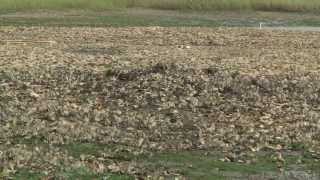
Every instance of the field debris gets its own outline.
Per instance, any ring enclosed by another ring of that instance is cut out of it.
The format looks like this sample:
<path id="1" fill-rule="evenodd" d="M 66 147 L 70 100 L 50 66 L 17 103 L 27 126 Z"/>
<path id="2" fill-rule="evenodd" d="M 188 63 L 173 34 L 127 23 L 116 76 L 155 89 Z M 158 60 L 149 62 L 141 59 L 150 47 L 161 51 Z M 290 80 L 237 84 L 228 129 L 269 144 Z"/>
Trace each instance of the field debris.
<path id="1" fill-rule="evenodd" d="M 29 40 L 0 40 L 1 43 L 4 43 L 8 45 L 9 44 L 22 44 L 26 45 L 31 43 L 33 44 L 37 43 L 38 44 L 49 44 L 51 45 L 57 43 L 54 41 L 45 41 Z"/>
<path id="2" fill-rule="evenodd" d="M 179 174 L 178 172 L 164 169 L 159 172 L 145 168 L 139 162 L 114 159 L 117 152 L 129 152 L 133 154 L 149 153 L 155 151 L 170 151 L 191 150 L 218 151 L 224 154 L 222 161 L 245 163 L 254 162 L 255 154 L 265 151 L 273 151 L 280 170 L 285 162 L 282 152 L 301 150 L 311 152 L 315 158 L 320 156 L 320 58 L 320 33 L 289 32 L 279 31 L 263 31 L 251 29 L 164 28 L 68 28 L 44 28 L 40 33 L 31 28 L 0 28 L 0 37 L 7 39 L 27 37 L 37 39 L 53 39 L 57 42 L 49 48 L 33 43 L 27 45 L 11 44 L 0 48 L 0 173 L 11 174 L 21 168 L 41 169 L 53 175 L 58 164 L 69 166 L 86 166 L 97 172 L 111 171 L 146 177 L 152 175 Z M 65 149 L 65 145 L 83 142 L 108 145 L 117 144 L 122 146 L 122 149 L 98 151 L 92 156 L 85 155 L 73 156 Z"/>

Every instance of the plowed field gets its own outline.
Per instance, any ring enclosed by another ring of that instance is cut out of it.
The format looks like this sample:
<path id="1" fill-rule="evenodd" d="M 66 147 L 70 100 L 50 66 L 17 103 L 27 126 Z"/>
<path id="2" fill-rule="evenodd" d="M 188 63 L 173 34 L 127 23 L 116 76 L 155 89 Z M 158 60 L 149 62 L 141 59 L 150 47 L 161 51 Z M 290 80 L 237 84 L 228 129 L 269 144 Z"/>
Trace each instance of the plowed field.
<path id="1" fill-rule="evenodd" d="M 289 168 L 288 164 L 298 164 L 307 153 L 311 166 L 302 167 L 308 172 L 319 167 L 320 145 L 320 32 L 293 32 L 239 28 L 162 28 L 158 27 L 140 28 L 52 28 L 35 27 L 24 28 L 2 27 L 0 31 L 0 164 L 1 176 L 10 177 L 22 169 L 44 172 L 44 176 L 56 177 L 60 167 L 84 167 L 98 173 L 110 172 L 127 174 L 135 177 L 160 176 L 171 176 L 188 177 L 182 167 L 169 167 L 163 164 L 152 165 L 142 161 L 143 157 L 155 153 L 200 151 L 207 155 L 213 152 L 219 152 L 220 162 L 253 164 L 258 162 L 259 155 L 269 153 L 277 169 L 282 172 Z M 291 155 L 295 161 L 289 161 L 283 157 Z M 90 145 L 86 150 L 83 145 Z M 60 179 L 66 177 L 60 174 Z"/>

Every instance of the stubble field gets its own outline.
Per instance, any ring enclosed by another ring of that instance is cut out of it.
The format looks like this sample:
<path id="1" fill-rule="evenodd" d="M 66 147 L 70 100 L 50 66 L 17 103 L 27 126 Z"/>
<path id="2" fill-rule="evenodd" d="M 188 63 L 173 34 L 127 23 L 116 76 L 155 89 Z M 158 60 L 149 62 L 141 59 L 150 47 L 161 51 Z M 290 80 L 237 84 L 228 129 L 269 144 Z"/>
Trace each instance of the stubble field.
<path id="1" fill-rule="evenodd" d="M 88 178 L 111 177 L 122 179 L 156 177 L 198 179 L 203 178 L 229 179 L 302 177 L 306 179 L 317 179 L 320 167 L 320 70 L 320 32 L 297 32 L 262 30 L 246 28 L 165 28 L 159 27 L 115 28 L 1 27 L 0 33 L 0 177 L 42 177 L 64 179 L 87 176 Z"/>

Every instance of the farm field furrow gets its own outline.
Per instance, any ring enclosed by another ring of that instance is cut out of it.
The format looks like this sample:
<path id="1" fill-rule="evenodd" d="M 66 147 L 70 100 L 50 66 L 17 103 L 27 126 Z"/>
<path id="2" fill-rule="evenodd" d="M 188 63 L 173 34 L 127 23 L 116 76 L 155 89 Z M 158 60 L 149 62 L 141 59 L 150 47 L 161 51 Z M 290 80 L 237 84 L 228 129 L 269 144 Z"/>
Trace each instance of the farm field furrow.
<path id="1" fill-rule="evenodd" d="M 241 174 L 219 173 L 223 167 L 218 163 L 243 163 L 249 166 L 264 167 L 273 172 L 302 171 L 307 175 L 319 173 L 320 145 L 320 32 L 303 32 L 268 30 L 261 30 L 249 28 L 166 28 L 162 27 L 98 28 L 76 27 L 72 28 L 44 27 L 1 27 L 0 32 L 0 171 L 0 177 L 9 177 L 20 169 L 31 169 L 36 172 L 44 172 L 45 176 L 67 177 L 66 173 L 56 175 L 60 167 L 80 168 L 85 167 L 96 173 L 114 172 L 134 177 L 161 176 L 170 177 L 174 176 L 199 178 L 206 176 L 194 166 L 190 165 L 190 172 L 182 164 L 197 161 L 196 156 L 187 160 L 182 159 L 166 164 L 162 164 L 165 158 L 169 159 L 174 157 L 153 155 L 159 153 L 177 153 L 185 157 L 190 157 L 184 153 L 200 152 L 211 157 L 211 153 L 218 152 L 219 162 L 209 165 L 218 167 L 211 173 L 223 178 L 247 178 L 241 172 L 251 175 L 261 174 L 261 170 L 238 169 Z M 273 160 L 270 167 L 259 163 L 259 156 L 269 154 Z M 277 174 L 265 175 L 273 178 Z"/>

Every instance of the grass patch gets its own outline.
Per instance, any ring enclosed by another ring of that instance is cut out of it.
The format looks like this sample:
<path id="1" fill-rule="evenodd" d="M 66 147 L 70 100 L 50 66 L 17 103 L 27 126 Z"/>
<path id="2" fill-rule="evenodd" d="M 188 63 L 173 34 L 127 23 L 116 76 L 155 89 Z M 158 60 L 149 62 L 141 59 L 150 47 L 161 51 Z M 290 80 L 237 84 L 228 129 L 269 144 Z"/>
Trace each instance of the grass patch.
<path id="1" fill-rule="evenodd" d="M 302 150 L 307 149 L 307 145 L 303 143 L 299 142 L 301 143 L 296 142 L 296 143 L 289 144 L 291 145 L 289 146 L 291 150 L 296 151 L 304 151 Z"/>
<path id="2" fill-rule="evenodd" d="M 164 17 L 146 17 L 140 16 L 118 15 L 113 15 L 109 16 L 99 16 L 91 18 L 85 17 L 81 17 L 57 18 L 53 17 L 35 18 L 2 18 L 0 25 L 9 26 L 49 26 L 60 27 L 58 26 L 69 27 L 89 26 L 93 27 L 121 27 L 144 26 L 160 26 L 164 27 L 181 26 L 192 26 L 211 27 L 222 26 L 224 22 L 214 20 L 210 20 L 198 18 L 186 18 Z"/>
<path id="3" fill-rule="evenodd" d="M 264 157 L 261 157 L 257 163 L 253 164 L 244 164 L 232 162 L 225 162 L 218 160 L 222 157 L 217 154 L 213 155 L 205 155 L 201 152 L 183 152 L 179 153 L 171 153 L 157 154 L 152 157 L 149 157 L 146 163 L 149 167 L 158 168 L 162 167 L 166 167 L 170 169 L 177 169 L 184 175 L 193 179 L 212 179 L 213 176 L 219 179 L 226 179 L 233 176 L 246 176 L 254 174 L 262 174 L 268 172 L 276 172 L 277 168 L 275 163 Z"/>
<path id="4" fill-rule="evenodd" d="M 245 178 L 252 175 L 265 176 L 266 174 L 276 178 L 279 175 L 276 161 L 272 157 L 272 152 L 257 154 L 257 161 L 251 164 L 232 162 L 224 162 L 219 160 L 225 156 L 217 152 L 201 151 L 162 152 L 152 152 L 136 155 L 125 149 L 130 148 L 121 145 L 111 144 L 84 143 L 76 142 L 71 144 L 57 145 L 62 151 L 67 151 L 70 156 L 79 159 L 82 155 L 98 157 L 103 153 L 106 153 L 110 155 L 109 159 L 117 162 L 130 161 L 135 161 L 143 167 L 149 172 L 167 170 L 176 172 L 191 179 L 210 179 L 214 178 L 218 179 L 241 178 Z M 283 168 L 287 171 L 295 170 L 319 174 L 320 164 L 312 154 L 307 152 L 303 152 L 296 154 L 284 154 L 285 163 Z M 103 178 L 116 179 L 132 179 L 130 176 L 117 174 L 110 174 L 106 173 L 102 174 L 97 174 L 84 167 L 82 167 L 75 169 L 64 167 L 57 167 L 54 176 L 64 179 L 99 179 Z M 40 179 L 45 176 L 43 173 L 21 169 L 14 175 L 14 179 Z M 47 144 L 40 140 L 33 139 L 17 141 L 28 146 L 46 146 Z M 298 151 L 303 150 L 298 147 Z"/>
<path id="5" fill-rule="evenodd" d="M 94 0 L 90 1 L 84 0 L 0 0 L 0 10 L 26 10 L 47 9 L 59 10 L 70 9 L 85 9 L 102 10 L 118 8 L 123 8 L 128 6 L 128 0 Z"/>
<path id="6" fill-rule="evenodd" d="M 122 180 L 131 180 L 135 178 L 125 175 L 118 175 L 109 173 L 99 174 L 94 173 L 84 167 L 82 167 L 75 169 L 71 169 L 67 171 L 61 172 L 59 172 L 56 176 L 63 179 L 75 179 L 79 180 L 96 179 L 103 179 Z"/>
<path id="7" fill-rule="evenodd" d="M 200 10 L 262 10 L 295 11 L 316 11 L 320 9 L 320 1 L 314 0 L 263 0 L 265 1 L 257 0 L 188 0 L 116 0 L 90 0 L 92 1 L 84 0 L 13 0 L 0 0 L 0 10 L 23 10 L 46 9 L 64 10 L 65 9 L 84 9 L 103 10 L 119 8 L 138 7 L 161 9 Z"/>
<path id="8" fill-rule="evenodd" d="M 88 155 L 98 156 L 99 152 L 114 152 L 112 159 L 120 161 L 129 161 L 134 160 L 140 164 L 141 164 L 151 172 L 156 170 L 163 169 L 175 170 L 188 178 L 197 179 L 211 179 L 214 177 L 217 179 L 227 179 L 231 177 L 246 177 L 252 175 L 257 175 L 272 174 L 276 176 L 278 172 L 277 163 L 271 158 L 271 154 L 267 153 L 262 155 L 257 156 L 257 162 L 250 164 L 231 162 L 223 162 L 219 160 L 224 156 L 218 153 L 211 153 L 207 156 L 205 151 L 191 151 L 175 152 L 159 153 L 155 152 L 150 154 L 134 155 L 128 151 L 122 151 L 123 148 L 116 145 L 106 145 L 86 143 L 77 143 L 64 146 L 72 156 L 78 158 L 81 154 Z M 307 171 L 311 171 L 317 174 L 320 167 L 320 164 L 314 161 L 314 158 L 310 156 L 300 156 L 302 161 L 301 164 L 297 164 L 298 155 L 287 155 L 283 157 L 287 160 L 283 167 L 289 172 L 293 168 L 299 167 L 300 170 Z"/>
<path id="9" fill-rule="evenodd" d="M 266 26 L 309 26 L 320 27 L 320 21 L 315 14 L 309 13 L 278 13 L 276 14 L 269 12 L 202 12 L 204 13 L 192 11 L 188 12 L 176 11 L 165 11 L 141 9 L 130 9 L 132 10 L 110 11 L 102 13 L 90 11 L 68 11 L 64 14 L 60 14 L 56 11 L 45 13 L 41 11 L 35 11 L 34 13 L 10 14 L 9 15 L 3 14 L 0 17 L 0 26 L 40 26 L 63 27 L 79 27 L 83 26 L 88 27 L 141 27 L 150 26 L 173 27 L 258 27 L 260 22 L 264 22 Z M 106 53 L 104 52 L 112 53 L 112 50 L 100 49 L 100 51 L 92 52 L 90 53 Z M 113 53 L 123 53 L 118 50 Z"/>
<path id="10" fill-rule="evenodd" d="M 70 155 L 76 158 L 80 158 L 81 155 L 85 155 L 98 156 L 103 152 L 108 152 L 110 155 L 110 159 L 118 160 L 123 161 L 129 161 L 136 158 L 133 154 L 126 151 L 126 147 L 122 146 L 114 145 L 95 144 L 91 143 L 71 143 L 73 144 L 61 145 L 60 147 L 68 151 Z"/>
<path id="11" fill-rule="evenodd" d="M 73 144 L 63 145 L 62 144 L 62 148 L 67 150 L 72 156 L 78 158 L 83 154 L 90 155 L 94 155 L 92 156 L 98 155 L 99 152 L 104 150 L 105 146 L 106 148 L 107 146 L 95 144 L 87 143 L 71 143 Z"/>
<path id="12" fill-rule="evenodd" d="M 317 19 L 304 19 L 306 20 L 302 20 L 298 21 L 300 20 L 289 22 L 288 24 L 291 26 L 308 26 L 319 27 L 320 25 L 320 21 Z"/>
<path id="13" fill-rule="evenodd" d="M 84 167 L 79 167 L 81 168 L 74 169 L 70 169 L 66 170 L 66 168 L 64 168 L 65 170 L 58 172 L 55 174 L 55 178 L 60 179 L 75 179 L 79 180 L 98 179 L 102 179 L 123 180 L 132 180 L 135 178 L 125 175 L 121 175 L 109 173 L 98 174 L 91 171 Z M 22 170 L 18 170 L 18 172 L 14 174 L 12 178 L 16 180 L 26 180 L 24 179 L 33 180 L 38 180 L 42 179 L 46 176 L 40 172 L 36 172 L 25 169 L 20 169 Z"/>
<path id="14" fill-rule="evenodd" d="M 38 172 L 30 171 L 26 169 L 22 169 L 18 171 L 13 177 L 14 179 L 19 180 L 26 180 L 24 179 L 33 180 L 37 180 L 42 179 L 40 178 L 44 176 L 44 175 Z"/>
<path id="15" fill-rule="evenodd" d="M 164 0 L 160 1 L 154 0 L 135 0 L 133 4 L 135 6 L 160 9 L 176 9 L 185 10 L 189 9 L 196 10 L 257 10 L 280 11 L 306 11 L 315 10 L 319 9 L 320 5 L 320 1 L 308 0 L 267 0 L 263 1 L 259 0 L 197 0 L 193 1 L 183 0 Z"/>

